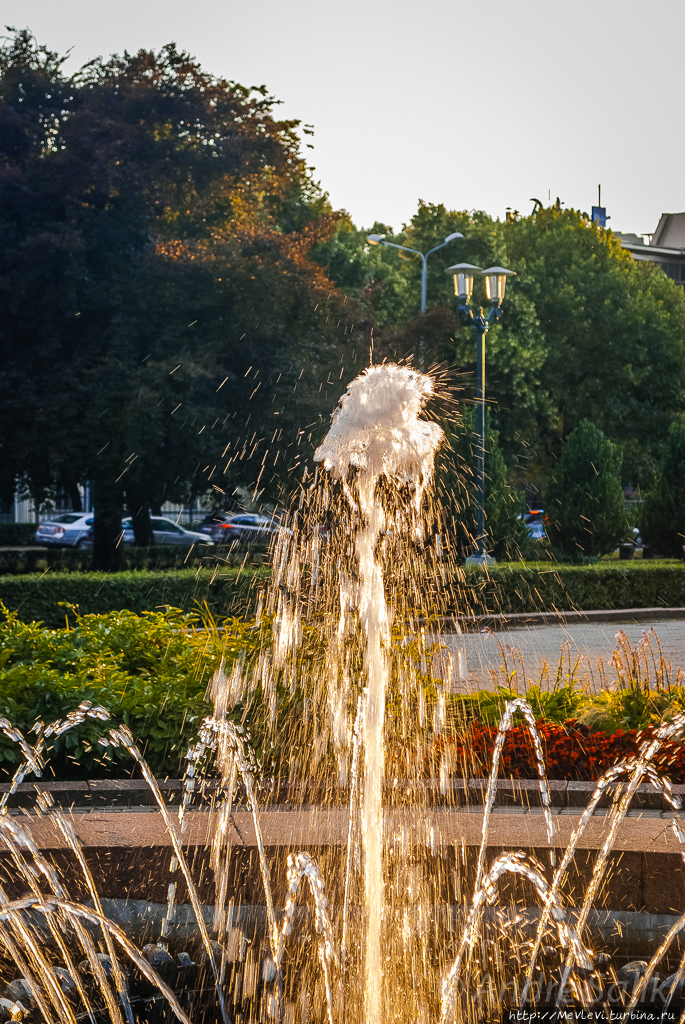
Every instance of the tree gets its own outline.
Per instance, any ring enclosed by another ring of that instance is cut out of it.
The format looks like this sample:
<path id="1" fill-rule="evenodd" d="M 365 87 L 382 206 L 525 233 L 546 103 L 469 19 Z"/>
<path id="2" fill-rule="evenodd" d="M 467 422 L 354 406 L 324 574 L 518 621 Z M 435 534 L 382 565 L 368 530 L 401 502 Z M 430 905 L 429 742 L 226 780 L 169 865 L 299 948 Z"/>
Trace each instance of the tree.
<path id="1" fill-rule="evenodd" d="M 567 558 L 576 559 L 583 556 L 598 556 L 611 552 L 626 535 L 627 527 L 621 478 L 622 452 L 620 447 L 607 439 L 602 431 L 586 419 L 573 430 L 562 449 L 561 456 L 545 491 L 545 508 L 549 522 L 548 533 L 553 548 Z"/>
<path id="2" fill-rule="evenodd" d="M 633 260 L 611 233 L 591 223 L 585 214 L 555 206 L 504 225 L 504 238 L 508 256 L 519 273 L 513 289 L 533 303 L 544 334 L 545 359 L 540 371 L 540 384 L 549 397 L 553 414 L 545 427 L 542 423 L 536 443 L 541 472 L 548 472 L 563 440 L 585 419 L 590 420 L 624 449 L 623 482 L 635 485 L 650 484 L 656 467 L 661 441 L 674 417 L 683 409 L 685 390 L 685 293 L 654 264 Z"/>
<path id="3" fill-rule="evenodd" d="M 328 412 L 343 360 L 357 357 L 356 311 L 309 256 L 310 248 L 329 239 L 337 218 L 300 156 L 296 122 L 276 120 L 271 96 L 206 74 L 192 58 L 171 44 L 161 50 L 94 61 L 67 79 L 62 59 L 22 32 L 0 49 L 0 285 L 4 316 L 0 329 L 0 434 L 3 440 L 3 485 L 20 478 L 37 503 L 89 479 L 96 499 L 95 560 L 103 568 L 116 568 L 118 523 L 125 507 L 133 517 L 137 541 L 150 540 L 148 511 L 166 500 L 186 500 L 216 487 L 221 494 L 240 482 L 256 493 L 275 493 L 302 460 L 285 456 L 302 452 Z"/>
<path id="4" fill-rule="evenodd" d="M 420 202 L 417 213 L 401 233 L 394 234 L 382 225 L 374 225 L 373 231 L 386 234 L 388 240 L 425 252 L 442 243 L 448 234 L 459 231 L 464 235 L 430 257 L 427 294 L 427 315 L 420 317 L 421 260 L 380 245 L 373 248 L 365 245 L 367 231 L 345 235 L 347 260 L 337 264 L 327 261 L 331 243 L 313 251 L 316 258 L 323 261 L 340 287 L 356 296 L 382 330 L 374 332 L 378 349 L 401 358 L 413 353 L 415 362 L 422 341 L 426 365 L 453 365 L 463 388 L 474 389 L 476 349 L 471 329 L 457 318 L 452 276 L 445 271 L 456 262 L 468 262 L 481 267 L 510 263 L 506 254 L 504 226 L 482 212 L 448 211 L 444 205 Z M 544 336 L 537 320 L 534 304 L 516 288 L 510 288 L 505 300 L 506 310 L 502 323 L 489 331 L 487 339 L 487 386 L 494 424 L 507 461 L 518 476 L 530 468 L 531 450 L 522 441 L 536 436 L 540 424 L 548 425 L 551 413 L 550 401 L 541 386 L 540 372 L 545 360 Z M 477 278 L 473 301 L 474 308 L 485 302 L 483 282 Z M 359 268 L 353 283 L 341 269 L 353 265 Z M 339 225 L 335 239 L 341 238 Z"/>
<path id="5" fill-rule="evenodd" d="M 641 513 L 641 531 L 644 540 L 658 552 L 671 557 L 682 557 L 685 545 L 685 418 L 681 417 L 670 427 L 664 446 L 658 478 L 654 487 L 647 495 Z"/>
<path id="6" fill-rule="evenodd" d="M 426 252 L 455 230 L 465 236 L 431 257 L 428 281 L 428 314 L 419 325 L 420 260 L 412 256 L 402 260 L 395 250 L 365 246 L 366 232 L 346 231 L 346 261 L 330 266 L 332 277 L 376 317 L 375 345 L 402 357 L 417 352 L 418 338 L 423 338 L 429 364 L 451 363 L 457 372 L 473 375 L 476 354 L 470 330 L 456 319 L 451 277 L 443 272 L 454 262 L 469 262 L 478 266 L 503 265 L 518 272 L 508 285 L 502 321 L 487 336 L 487 392 L 493 404 L 493 420 L 514 481 L 542 489 L 567 437 L 584 418 L 594 421 L 624 452 L 623 483 L 645 488 L 653 483 L 663 436 L 674 419 L 685 407 L 685 293 L 655 265 L 633 260 L 610 231 L 600 228 L 581 213 L 556 205 L 524 218 L 515 213 L 503 224 L 481 212 L 449 211 L 443 205 L 420 202 L 418 211 L 402 232 L 394 235 L 386 228 L 389 240 Z M 477 276 L 472 305 L 485 304 L 482 283 Z M 356 266 L 354 281 L 338 268 Z M 379 290 L 386 305 L 378 305 Z"/>
<path id="7" fill-rule="evenodd" d="M 438 497 L 442 506 L 446 532 L 450 538 L 458 559 L 462 559 L 474 553 L 476 529 L 476 470 L 477 450 L 480 440 L 476 433 L 476 416 L 474 406 L 466 406 L 463 411 L 461 422 L 456 425 L 445 420 L 441 421 L 450 446 L 439 454 L 436 485 Z M 492 425 L 491 409 L 486 409 L 485 427 L 486 435 L 485 474 L 485 525 L 487 536 L 486 549 L 497 559 L 516 559 L 526 556 L 530 547 L 528 532 L 523 519 L 525 508 L 525 495 L 508 484 L 509 473 L 499 443 L 499 435 Z"/>

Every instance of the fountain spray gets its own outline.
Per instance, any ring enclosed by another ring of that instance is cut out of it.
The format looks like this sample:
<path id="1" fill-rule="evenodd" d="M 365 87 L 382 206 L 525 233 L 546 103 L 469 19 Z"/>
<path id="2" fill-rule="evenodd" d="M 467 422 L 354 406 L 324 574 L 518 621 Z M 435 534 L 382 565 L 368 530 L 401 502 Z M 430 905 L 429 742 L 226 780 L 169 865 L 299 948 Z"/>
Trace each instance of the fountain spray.
<path id="1" fill-rule="evenodd" d="M 407 523 L 415 541 L 424 540 L 420 512 L 424 492 L 433 479 L 434 457 L 445 437 L 439 425 L 420 418 L 427 399 L 433 394 L 432 378 L 402 365 L 388 364 L 369 367 L 348 386 L 332 419 L 331 428 L 314 456 L 335 479 L 339 479 L 352 511 L 360 516 L 356 545 L 359 579 L 357 609 L 365 643 L 366 698 L 362 728 L 364 767 L 362 799 L 362 839 L 364 854 L 365 954 L 365 1000 L 367 1024 L 377 1024 L 383 1017 L 381 938 L 383 919 L 383 826 L 382 795 L 385 765 L 383 735 L 389 668 L 390 619 L 382 572 L 375 550 L 386 528 L 386 515 L 377 489 L 381 480 L 412 490 Z"/>

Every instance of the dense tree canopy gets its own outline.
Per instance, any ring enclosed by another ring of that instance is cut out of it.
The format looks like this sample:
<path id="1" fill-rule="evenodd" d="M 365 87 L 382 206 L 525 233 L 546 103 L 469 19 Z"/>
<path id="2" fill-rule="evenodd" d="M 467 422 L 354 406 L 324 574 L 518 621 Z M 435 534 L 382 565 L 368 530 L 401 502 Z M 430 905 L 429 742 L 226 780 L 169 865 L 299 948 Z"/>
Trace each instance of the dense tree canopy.
<path id="1" fill-rule="evenodd" d="M 356 296 L 381 328 L 375 340 L 392 354 L 416 353 L 423 337 L 429 363 L 447 363 L 473 377 L 475 349 L 471 331 L 458 321 L 451 276 L 444 272 L 453 263 L 468 262 L 483 268 L 500 264 L 518 272 L 507 286 L 503 319 L 487 336 L 487 390 L 502 448 L 516 482 L 543 485 L 564 441 L 583 419 L 590 419 L 623 448 L 623 483 L 644 486 L 652 482 L 663 436 L 676 415 L 685 408 L 685 292 L 652 263 L 634 261 L 611 232 L 591 223 L 585 214 L 555 205 L 526 217 L 515 214 L 503 224 L 480 212 L 460 212 L 421 202 L 409 225 L 398 235 L 378 223 L 372 228 L 392 241 L 426 252 L 455 230 L 465 235 L 429 258 L 428 316 L 418 318 L 421 260 L 388 247 L 364 245 L 368 232 L 356 232 L 348 223 L 338 222 L 333 238 L 313 251 L 339 286 Z M 473 307 L 485 301 L 477 278 Z"/>
<path id="2" fill-rule="evenodd" d="M 634 262 L 610 233 L 560 205 L 500 222 L 481 212 L 454 211 L 423 202 L 400 234 L 377 222 L 370 230 L 424 253 L 458 230 L 463 236 L 429 257 L 428 312 L 420 317 L 420 259 L 381 245 L 372 247 L 346 214 L 333 211 L 302 157 L 298 122 L 277 119 L 275 100 L 265 92 L 211 76 L 176 45 L 93 61 L 69 75 L 63 58 L 18 31 L 0 47 L 0 364 L 0 497 L 6 503 L 19 481 L 39 504 L 64 488 L 78 507 L 80 485 L 91 482 L 96 500 L 97 562 L 115 565 L 115 540 L 123 509 L 132 513 L 138 539 L 150 539 L 149 509 L 213 492 L 221 502 L 237 483 L 271 498 L 300 475 L 342 389 L 366 359 L 371 332 L 376 358 L 425 357 L 426 366 L 440 366 L 469 404 L 475 363 L 473 332 L 457 315 L 450 264 L 506 265 L 518 273 L 508 284 L 502 321 L 487 334 L 487 389 L 498 453 L 490 497 L 508 514 L 523 486 L 543 488 L 569 435 L 586 419 L 622 448 L 623 484 L 651 486 L 659 464 L 662 437 L 685 408 L 685 294 L 654 265 Z M 473 308 L 484 302 L 482 281 L 477 281 Z"/>
<path id="3" fill-rule="evenodd" d="M 215 486 L 224 491 L 234 480 L 259 490 L 277 487 L 280 474 L 297 464 L 297 446 L 337 398 L 342 360 L 354 361 L 351 306 L 307 253 L 331 235 L 336 219 L 300 155 L 296 122 L 276 120 L 271 96 L 210 76 L 176 46 L 91 62 L 70 78 L 63 74 L 64 60 L 21 32 L 0 51 L 0 291 L 2 297 L 0 413 L 5 491 L 22 477 L 38 502 L 60 485 L 77 497 L 76 484 L 92 480 L 100 510 L 108 509 L 113 530 L 125 502 L 132 513 Z"/>

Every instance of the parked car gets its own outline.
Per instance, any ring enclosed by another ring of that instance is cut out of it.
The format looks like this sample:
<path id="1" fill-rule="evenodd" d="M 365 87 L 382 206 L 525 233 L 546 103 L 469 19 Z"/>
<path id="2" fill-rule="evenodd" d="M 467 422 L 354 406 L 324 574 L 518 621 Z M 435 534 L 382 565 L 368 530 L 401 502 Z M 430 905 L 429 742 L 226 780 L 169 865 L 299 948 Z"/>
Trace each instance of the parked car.
<path id="1" fill-rule="evenodd" d="M 265 516 L 247 513 L 233 514 L 218 513 L 214 516 L 206 518 L 200 529 L 217 544 L 253 544 L 257 543 L 266 544 L 278 533 L 281 528 L 278 520 Z M 293 532 L 288 530 L 289 534 Z"/>
<path id="2" fill-rule="evenodd" d="M 189 530 L 164 517 L 151 516 L 151 521 L 155 543 L 163 545 L 178 545 L 191 546 L 195 544 L 201 544 L 213 546 L 213 541 L 203 533 Z M 122 521 L 124 543 L 134 543 L 134 533 L 130 517 Z"/>
<path id="3" fill-rule="evenodd" d="M 51 519 L 38 525 L 35 535 L 35 543 L 61 547 L 83 547 L 92 545 L 92 535 L 93 513 L 72 512 L 57 515 Z"/>
<path id="4" fill-rule="evenodd" d="M 209 513 L 204 519 L 200 525 L 199 529 L 201 533 L 210 538 L 216 543 L 218 542 L 217 536 L 220 532 L 222 524 L 229 522 L 233 517 L 235 513 L 225 513 L 220 511 L 215 513 Z"/>
<path id="5" fill-rule="evenodd" d="M 546 517 L 543 509 L 531 509 L 524 514 L 524 522 L 528 528 L 531 539 L 536 540 L 543 540 L 546 535 L 544 526 Z"/>

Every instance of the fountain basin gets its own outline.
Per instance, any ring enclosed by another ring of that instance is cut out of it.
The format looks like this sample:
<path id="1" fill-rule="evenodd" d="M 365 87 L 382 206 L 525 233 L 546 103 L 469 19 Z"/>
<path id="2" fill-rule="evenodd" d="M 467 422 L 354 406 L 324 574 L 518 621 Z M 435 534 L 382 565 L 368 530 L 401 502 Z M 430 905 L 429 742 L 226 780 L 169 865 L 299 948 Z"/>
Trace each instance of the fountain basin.
<path id="1" fill-rule="evenodd" d="M 407 846 L 425 846 L 435 850 L 450 845 L 479 846 L 482 827 L 480 808 L 433 810 L 399 808 L 385 813 L 385 835 L 388 843 L 400 842 Z M 115 848 L 170 847 L 172 842 L 161 815 L 153 810 L 94 812 L 70 815 L 77 838 L 83 847 Z M 347 841 L 348 818 L 345 810 L 321 808 L 261 812 L 260 821 L 265 845 L 270 847 L 305 848 L 315 846 L 344 846 Z M 495 807 L 491 821 L 489 839 L 492 846 L 514 849 L 546 847 L 546 823 L 539 808 Z M 614 849 L 659 854 L 677 853 L 679 847 L 668 826 L 669 816 L 659 811 L 637 810 L 623 822 Z M 216 815 L 208 810 L 188 813 L 183 843 L 194 848 L 208 846 L 216 824 Z M 33 839 L 41 851 L 68 849 L 65 839 L 49 820 L 35 816 L 28 823 Z M 255 847 L 256 839 L 252 814 L 246 811 L 235 811 L 226 837 L 234 847 Z M 580 819 L 580 809 L 564 808 L 558 810 L 556 835 L 551 845 L 560 849 L 566 847 Z M 594 816 L 578 845 L 579 849 L 595 850 L 600 848 L 607 834 L 607 815 L 599 813 Z"/>

